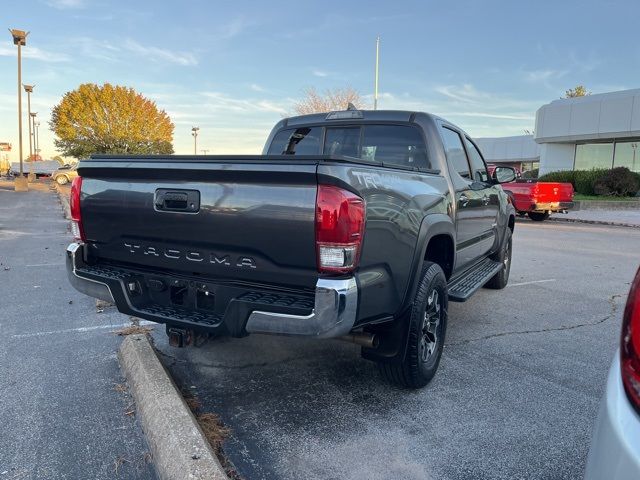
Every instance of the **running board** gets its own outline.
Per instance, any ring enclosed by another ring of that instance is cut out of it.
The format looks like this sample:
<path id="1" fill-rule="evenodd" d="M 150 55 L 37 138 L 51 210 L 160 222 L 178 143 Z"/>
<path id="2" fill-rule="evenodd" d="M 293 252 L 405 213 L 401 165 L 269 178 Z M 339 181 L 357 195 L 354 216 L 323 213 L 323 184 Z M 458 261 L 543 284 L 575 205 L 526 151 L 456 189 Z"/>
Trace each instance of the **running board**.
<path id="1" fill-rule="evenodd" d="M 497 273 L 503 268 L 503 264 L 487 258 L 465 272 L 459 277 L 454 279 L 448 286 L 448 294 L 449 300 L 457 302 L 464 302 L 470 298 L 475 292 L 483 286 Z"/>

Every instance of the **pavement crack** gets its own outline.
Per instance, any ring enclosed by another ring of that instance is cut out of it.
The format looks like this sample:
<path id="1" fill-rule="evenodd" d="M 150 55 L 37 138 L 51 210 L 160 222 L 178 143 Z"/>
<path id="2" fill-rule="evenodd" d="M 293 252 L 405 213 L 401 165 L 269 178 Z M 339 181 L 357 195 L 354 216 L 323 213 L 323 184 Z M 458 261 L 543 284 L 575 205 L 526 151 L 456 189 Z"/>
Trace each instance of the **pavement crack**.
<path id="1" fill-rule="evenodd" d="M 462 345 L 486 340 L 496 338 L 515 335 L 522 335 L 538 333 L 543 333 L 569 330 L 601 324 L 612 318 L 615 314 L 617 310 L 617 305 L 614 299 L 622 297 L 622 294 L 614 294 L 609 297 L 608 301 L 610 305 L 610 312 L 604 317 L 592 322 L 588 322 L 572 325 L 567 325 L 541 329 L 503 332 L 488 335 L 476 338 L 468 339 L 456 342 L 449 343 L 445 343 L 446 347 Z"/>

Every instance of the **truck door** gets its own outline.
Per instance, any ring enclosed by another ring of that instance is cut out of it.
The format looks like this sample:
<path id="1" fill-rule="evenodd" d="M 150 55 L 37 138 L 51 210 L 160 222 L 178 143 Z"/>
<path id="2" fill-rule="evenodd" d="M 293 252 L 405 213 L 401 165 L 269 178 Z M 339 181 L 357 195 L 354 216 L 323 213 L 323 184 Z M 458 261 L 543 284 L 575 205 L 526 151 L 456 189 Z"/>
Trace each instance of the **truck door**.
<path id="1" fill-rule="evenodd" d="M 495 239 L 498 235 L 497 228 L 497 223 L 500 206 L 499 187 L 491 183 L 486 164 L 479 149 L 471 139 L 465 135 L 464 139 L 468 157 L 470 162 L 472 179 L 473 179 L 477 193 L 481 195 L 481 199 L 484 207 L 483 215 L 484 229 L 487 231 L 492 230 Z"/>
<path id="2" fill-rule="evenodd" d="M 460 133 L 444 125 L 441 130 L 447 158 L 448 168 L 455 192 L 455 209 L 457 237 L 456 242 L 456 269 L 463 268 L 472 264 L 488 253 L 494 245 L 496 227 L 491 225 L 495 222 L 497 214 L 497 208 L 493 217 L 490 212 L 491 194 L 488 184 L 474 180 L 467 152 Z"/>

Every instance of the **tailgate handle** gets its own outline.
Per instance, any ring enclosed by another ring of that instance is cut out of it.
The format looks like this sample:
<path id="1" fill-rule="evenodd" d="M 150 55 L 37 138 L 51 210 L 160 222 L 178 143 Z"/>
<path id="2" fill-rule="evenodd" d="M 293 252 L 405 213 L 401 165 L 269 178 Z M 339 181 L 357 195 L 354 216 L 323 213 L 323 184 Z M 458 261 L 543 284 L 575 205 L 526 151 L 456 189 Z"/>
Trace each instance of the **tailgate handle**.
<path id="1" fill-rule="evenodd" d="M 196 212 L 199 210 L 200 198 L 200 192 L 195 190 L 179 190 L 157 189 L 155 197 L 155 206 L 157 210 L 170 211 L 175 211 Z"/>

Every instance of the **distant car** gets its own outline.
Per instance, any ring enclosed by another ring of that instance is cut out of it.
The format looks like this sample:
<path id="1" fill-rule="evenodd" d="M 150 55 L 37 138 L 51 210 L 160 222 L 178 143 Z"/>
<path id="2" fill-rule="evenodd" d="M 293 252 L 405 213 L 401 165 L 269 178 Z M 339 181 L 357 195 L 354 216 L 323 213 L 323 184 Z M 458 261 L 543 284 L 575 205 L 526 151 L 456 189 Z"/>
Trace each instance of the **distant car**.
<path id="1" fill-rule="evenodd" d="M 602 401 L 588 459 L 585 480 L 603 479 L 612 480 L 640 480 L 640 267 L 631 286 L 624 313 L 620 349 L 610 369 L 606 391 Z"/>
<path id="2" fill-rule="evenodd" d="M 574 189 L 571 183 L 550 182 L 540 182 L 535 179 L 519 179 L 512 182 L 502 184 L 502 188 L 509 196 L 519 216 L 527 215 L 531 220 L 540 222 L 549 218 L 550 214 L 559 212 L 565 213 L 574 207 L 573 197 L 574 195 Z M 489 175 L 491 176 L 496 167 L 494 164 L 488 164 Z"/>
<path id="3" fill-rule="evenodd" d="M 65 165 L 57 169 L 52 175 L 52 180 L 60 185 L 64 185 L 70 183 L 74 178 L 78 176 L 77 169 L 77 164 L 72 166 L 68 165 Z"/>

